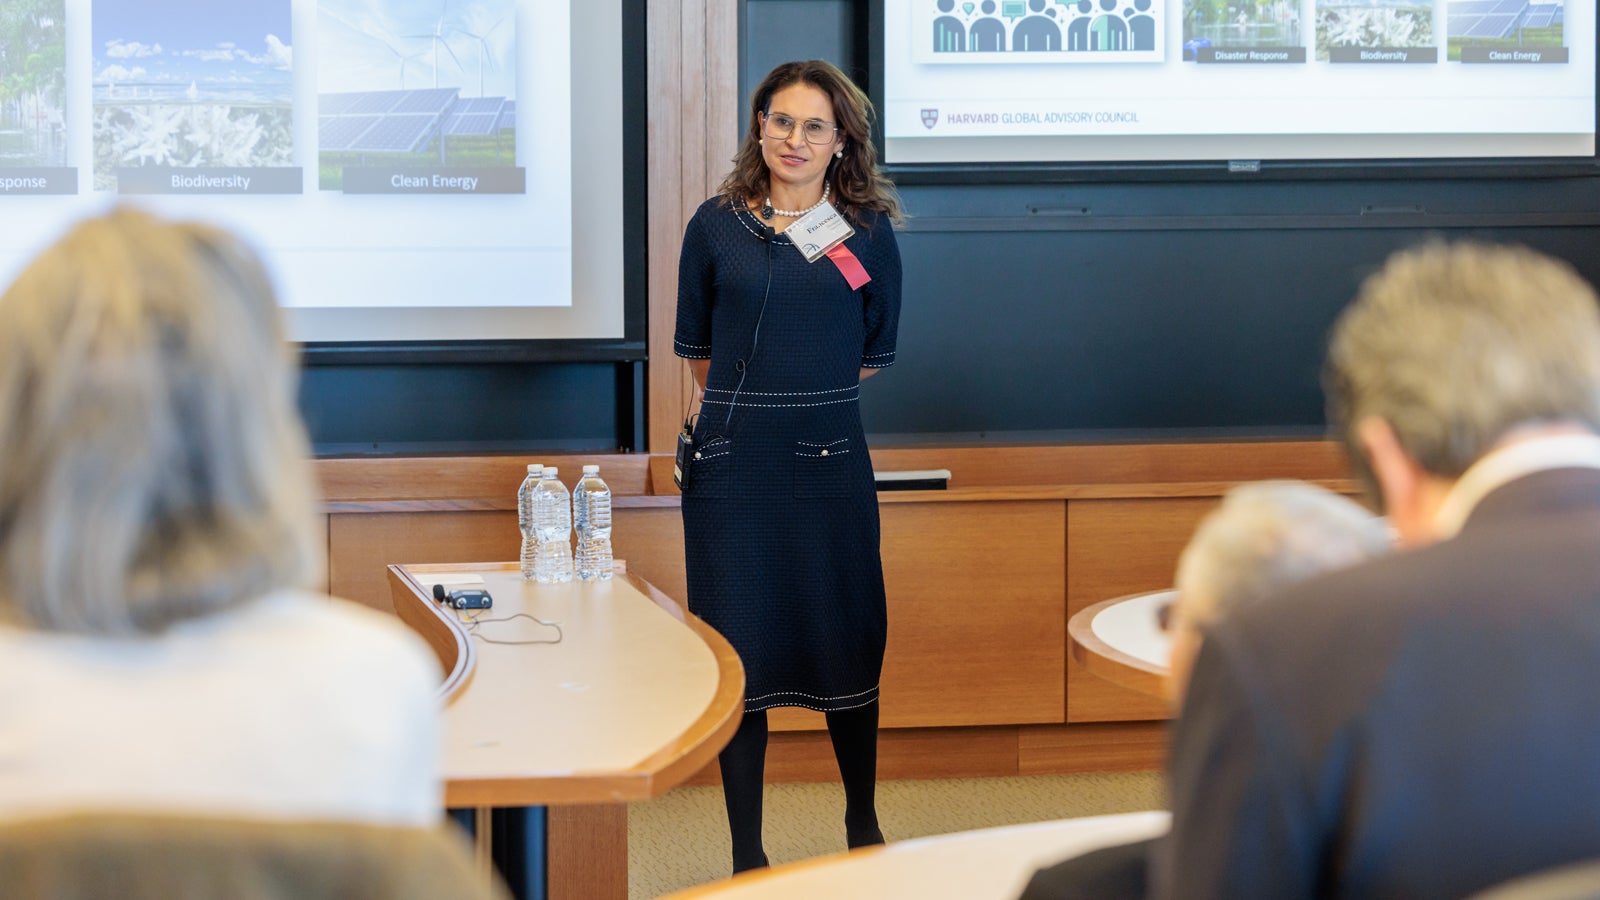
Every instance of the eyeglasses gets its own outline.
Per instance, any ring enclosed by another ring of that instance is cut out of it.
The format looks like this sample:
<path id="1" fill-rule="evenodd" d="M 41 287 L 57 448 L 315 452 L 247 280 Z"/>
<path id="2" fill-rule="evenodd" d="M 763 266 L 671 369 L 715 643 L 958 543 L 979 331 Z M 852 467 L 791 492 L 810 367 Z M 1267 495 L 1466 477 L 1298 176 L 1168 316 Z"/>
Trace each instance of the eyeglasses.
<path id="1" fill-rule="evenodd" d="M 824 145 L 832 143 L 839 126 L 819 119 L 808 119 L 800 124 L 805 141 L 811 144 Z M 782 141 L 790 137 L 796 125 L 796 120 L 789 115 L 779 114 L 763 114 L 764 125 L 763 133 L 766 137 Z"/>

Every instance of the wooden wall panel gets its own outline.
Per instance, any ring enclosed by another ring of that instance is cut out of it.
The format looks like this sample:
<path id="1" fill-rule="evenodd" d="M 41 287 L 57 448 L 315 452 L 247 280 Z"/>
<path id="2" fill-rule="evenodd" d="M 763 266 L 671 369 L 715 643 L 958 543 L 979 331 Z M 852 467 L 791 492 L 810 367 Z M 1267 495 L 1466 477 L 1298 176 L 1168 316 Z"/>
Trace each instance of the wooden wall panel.
<path id="1" fill-rule="evenodd" d="M 648 446 L 652 453 L 671 453 L 674 437 L 694 393 L 684 365 L 673 353 L 678 257 L 683 231 L 695 208 L 714 192 L 728 168 L 739 139 L 737 89 L 737 0 L 649 0 L 647 7 L 647 133 L 651 149 L 648 176 L 651 194 L 649 209 L 649 289 Z"/>
<path id="2" fill-rule="evenodd" d="M 1200 518 L 1216 506 L 1219 498 L 1101 500 L 1075 500 L 1067 502 L 1067 616 L 1097 602 L 1136 592 L 1164 589 L 1172 585 L 1176 562 Z M 1067 666 L 1067 722 L 1150 720 L 1168 715 L 1162 701 L 1122 688 L 1096 676 L 1069 659 Z"/>
<path id="3" fill-rule="evenodd" d="M 1350 474 L 1339 444 L 1323 440 L 1265 440 L 1261 441 L 1204 443 L 1064 444 L 872 447 L 873 466 L 880 470 L 949 469 L 952 473 L 950 487 L 997 486 L 1171 484 L 1201 482 L 1236 482 L 1278 478 L 1293 478 L 1324 482 L 1344 482 Z M 1329 485 L 1348 490 L 1350 484 Z"/>
<path id="4" fill-rule="evenodd" d="M 1011 724 L 1064 721 L 1063 690 L 1060 674 L 1065 664 L 1065 622 L 1062 578 L 1065 529 L 1064 503 L 1058 501 L 980 503 L 899 503 L 882 505 L 882 550 L 889 603 L 889 646 L 883 677 L 882 724 L 886 727 Z"/>
<path id="5" fill-rule="evenodd" d="M 1165 722 L 1076 723 L 1064 726 L 1024 726 L 1018 730 L 1019 774 L 1072 774 L 1096 772 L 1155 771 L 1164 768 L 1168 742 L 1168 729 Z"/>
<path id="6" fill-rule="evenodd" d="M 334 552 L 329 566 L 332 594 L 392 612 L 386 566 L 393 564 L 489 562 L 516 560 L 520 551 L 520 536 L 515 511 L 498 512 L 429 512 L 374 514 L 347 513 L 330 516 L 330 536 Z"/>
<path id="7" fill-rule="evenodd" d="M 562 481 L 570 487 L 578 481 L 584 464 L 597 464 L 614 495 L 641 495 L 649 492 L 649 458 L 641 454 L 594 453 L 512 454 L 508 455 L 321 459 L 315 463 L 324 501 L 346 509 L 369 502 L 386 511 L 402 503 L 432 504 L 436 507 L 516 509 L 516 491 L 525 476 L 527 465 L 535 462 L 560 468 Z"/>

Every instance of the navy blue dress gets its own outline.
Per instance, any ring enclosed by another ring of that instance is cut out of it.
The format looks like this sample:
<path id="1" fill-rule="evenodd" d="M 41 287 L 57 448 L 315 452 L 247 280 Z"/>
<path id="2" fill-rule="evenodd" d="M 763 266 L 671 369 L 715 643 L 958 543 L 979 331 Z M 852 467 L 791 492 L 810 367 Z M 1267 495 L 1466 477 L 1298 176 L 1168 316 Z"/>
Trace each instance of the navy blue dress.
<path id="1" fill-rule="evenodd" d="M 719 196 L 703 203 L 687 227 L 681 257 L 675 350 L 683 358 L 710 360 L 705 399 L 693 433 L 698 456 L 682 499 L 689 608 L 731 641 L 747 670 L 746 711 L 791 705 L 832 712 L 862 706 L 877 700 L 887 627 L 877 500 L 857 402 L 860 369 L 893 364 L 902 276 L 893 228 L 885 216 L 867 211 L 846 243 L 872 280 L 856 291 L 828 257 L 808 264 L 787 236 L 769 235 L 759 217 Z"/>

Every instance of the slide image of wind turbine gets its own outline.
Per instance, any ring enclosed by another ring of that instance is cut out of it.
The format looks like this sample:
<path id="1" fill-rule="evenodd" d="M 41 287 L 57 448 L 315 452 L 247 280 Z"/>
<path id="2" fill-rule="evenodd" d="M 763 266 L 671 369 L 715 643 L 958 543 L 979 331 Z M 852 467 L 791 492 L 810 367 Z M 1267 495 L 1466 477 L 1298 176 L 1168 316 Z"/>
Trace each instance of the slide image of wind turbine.
<path id="1" fill-rule="evenodd" d="M 478 63 L 478 71 L 480 79 L 480 86 L 479 97 L 486 96 L 485 83 L 485 65 L 486 61 L 490 69 L 497 69 L 490 48 L 488 39 L 507 19 L 503 16 L 481 34 L 474 33 L 464 28 L 456 27 L 454 31 L 477 42 L 479 58 Z"/>
<path id="2" fill-rule="evenodd" d="M 456 64 L 458 69 L 465 75 L 465 70 L 459 59 L 454 53 L 445 37 L 445 20 L 448 13 L 448 0 L 441 5 L 441 12 L 434 29 L 431 33 L 402 36 L 408 39 L 432 40 L 433 46 L 434 88 L 439 88 L 439 48 L 442 46 Z"/>
<path id="3" fill-rule="evenodd" d="M 424 51 L 420 51 L 410 54 L 406 54 L 389 41 L 380 36 L 376 36 L 398 61 L 399 69 L 399 86 L 401 90 L 406 90 L 406 73 L 408 63 L 420 60 L 424 55 Z"/>

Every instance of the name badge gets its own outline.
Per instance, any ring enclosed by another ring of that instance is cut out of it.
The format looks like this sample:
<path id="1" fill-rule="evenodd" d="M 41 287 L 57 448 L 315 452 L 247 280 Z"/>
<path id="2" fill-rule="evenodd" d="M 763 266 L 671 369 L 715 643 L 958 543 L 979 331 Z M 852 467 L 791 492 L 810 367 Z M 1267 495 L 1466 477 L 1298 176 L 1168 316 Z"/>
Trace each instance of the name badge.
<path id="1" fill-rule="evenodd" d="M 817 209 L 798 219 L 785 230 L 784 234 L 789 237 L 808 262 L 814 262 L 855 233 L 845 218 L 829 203 L 825 202 Z"/>

